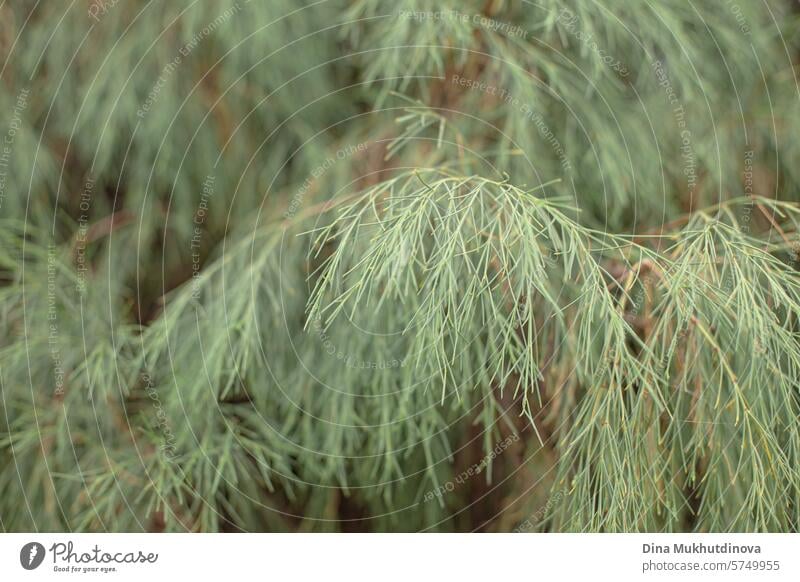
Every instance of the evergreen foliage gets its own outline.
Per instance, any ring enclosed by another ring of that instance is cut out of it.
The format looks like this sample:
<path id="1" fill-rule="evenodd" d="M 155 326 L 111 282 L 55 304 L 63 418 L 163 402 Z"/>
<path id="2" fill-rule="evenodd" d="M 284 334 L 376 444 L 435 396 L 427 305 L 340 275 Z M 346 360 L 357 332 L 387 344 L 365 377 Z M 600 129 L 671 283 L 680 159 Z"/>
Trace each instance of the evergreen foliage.
<path id="1" fill-rule="evenodd" d="M 800 522 L 800 143 L 800 94 L 797 76 L 800 10 L 789 0 L 728 1 L 526 0 L 402 0 L 199 0 L 91 3 L 8 2 L 0 6 L 0 363 L 0 520 L 3 531 L 797 531 Z"/>

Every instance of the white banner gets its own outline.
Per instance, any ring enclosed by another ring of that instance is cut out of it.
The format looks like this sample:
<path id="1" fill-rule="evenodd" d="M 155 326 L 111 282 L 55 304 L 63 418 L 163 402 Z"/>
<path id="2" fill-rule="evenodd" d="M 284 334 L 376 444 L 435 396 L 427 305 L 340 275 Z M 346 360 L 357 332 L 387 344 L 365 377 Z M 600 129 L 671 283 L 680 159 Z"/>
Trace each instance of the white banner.
<path id="1" fill-rule="evenodd" d="M 767 581 L 800 580 L 799 534 L 483 534 L 4 534 L 0 536 L 0 580 L 165 580 L 199 576 L 204 580 L 220 579 L 232 582 L 255 578 L 266 580 L 375 581 L 407 582 L 441 580 L 496 582 L 524 580 L 744 580 L 753 577 Z"/>

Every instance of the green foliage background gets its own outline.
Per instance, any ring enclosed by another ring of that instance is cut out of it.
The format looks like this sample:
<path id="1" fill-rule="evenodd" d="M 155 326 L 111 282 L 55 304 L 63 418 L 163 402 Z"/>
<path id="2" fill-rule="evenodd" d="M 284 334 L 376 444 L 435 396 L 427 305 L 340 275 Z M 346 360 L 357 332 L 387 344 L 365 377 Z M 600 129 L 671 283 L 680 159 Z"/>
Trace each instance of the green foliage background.
<path id="1" fill-rule="evenodd" d="M 7 531 L 796 531 L 800 520 L 799 171 L 798 4 L 782 0 L 356 1 L 223 0 L 50 2 L 11 0 L 0 4 L 0 460 L 0 526 Z"/>

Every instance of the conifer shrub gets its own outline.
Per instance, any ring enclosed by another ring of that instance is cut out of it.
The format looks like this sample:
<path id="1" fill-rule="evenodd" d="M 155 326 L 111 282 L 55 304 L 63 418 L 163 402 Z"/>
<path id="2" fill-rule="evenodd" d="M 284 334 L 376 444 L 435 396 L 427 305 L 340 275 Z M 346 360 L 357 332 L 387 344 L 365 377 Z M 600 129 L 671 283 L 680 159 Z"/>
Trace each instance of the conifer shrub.
<path id="1" fill-rule="evenodd" d="M 474 0 L 216 1 L 92 2 L 8 2 L 0 6 L 0 133 L 0 524 L 5 531 L 796 531 L 800 520 L 800 237 L 798 4 L 787 1 Z"/>

